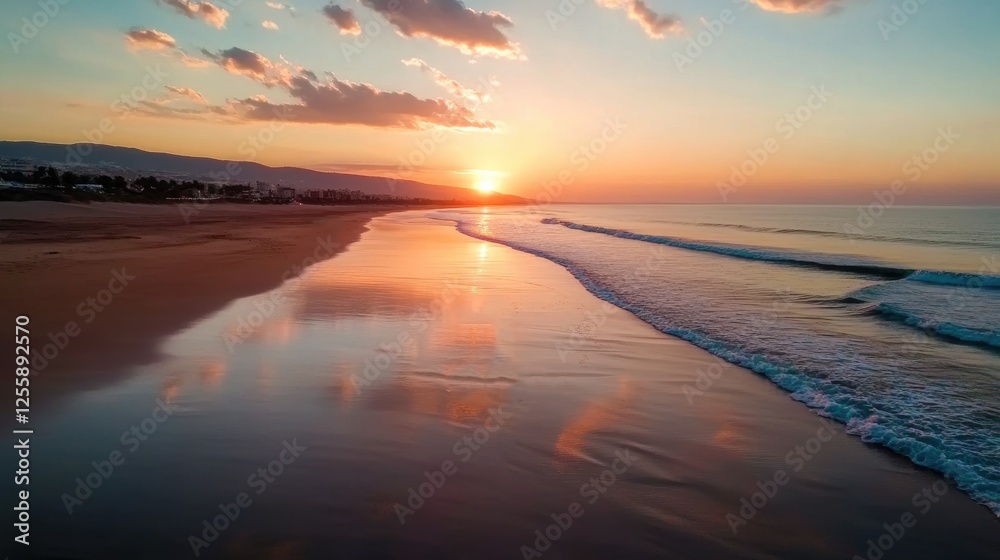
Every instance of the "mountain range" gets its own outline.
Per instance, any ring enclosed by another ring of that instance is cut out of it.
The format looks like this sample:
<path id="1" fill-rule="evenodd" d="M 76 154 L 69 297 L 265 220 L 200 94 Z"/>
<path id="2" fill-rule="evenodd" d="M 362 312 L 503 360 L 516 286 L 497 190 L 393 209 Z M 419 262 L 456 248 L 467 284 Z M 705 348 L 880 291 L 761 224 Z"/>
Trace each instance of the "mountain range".
<path id="1" fill-rule="evenodd" d="M 371 194 L 391 194 L 412 198 L 427 198 L 437 200 L 474 200 L 482 197 L 481 193 L 472 189 L 381 177 L 317 171 L 298 167 L 272 167 L 253 162 L 244 161 L 240 162 L 146 151 L 134 148 L 95 144 L 60 144 L 24 141 L 0 141 L 0 158 L 30 158 L 40 164 L 47 163 L 66 169 L 68 160 L 74 167 L 101 168 L 118 168 L 139 175 L 167 174 L 202 180 L 224 180 L 239 184 L 259 181 L 292 187 L 299 191 L 318 189 L 343 189 L 358 190 Z M 489 198 L 491 203 L 519 203 L 524 198 L 492 192 Z"/>

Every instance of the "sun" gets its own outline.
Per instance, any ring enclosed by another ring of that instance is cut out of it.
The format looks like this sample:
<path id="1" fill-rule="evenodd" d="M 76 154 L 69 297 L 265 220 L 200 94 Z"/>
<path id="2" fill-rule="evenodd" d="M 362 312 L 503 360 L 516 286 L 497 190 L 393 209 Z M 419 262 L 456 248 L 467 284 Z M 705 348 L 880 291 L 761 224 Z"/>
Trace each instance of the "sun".
<path id="1" fill-rule="evenodd" d="M 483 194 L 487 194 L 495 192 L 500 186 L 500 179 L 504 174 L 495 170 L 479 169 L 471 169 L 462 173 L 470 175 L 473 188 Z"/>
<path id="2" fill-rule="evenodd" d="M 482 193 L 490 193 L 496 190 L 497 185 L 495 179 L 491 177 L 481 177 L 477 179 L 476 185 L 476 189 Z"/>

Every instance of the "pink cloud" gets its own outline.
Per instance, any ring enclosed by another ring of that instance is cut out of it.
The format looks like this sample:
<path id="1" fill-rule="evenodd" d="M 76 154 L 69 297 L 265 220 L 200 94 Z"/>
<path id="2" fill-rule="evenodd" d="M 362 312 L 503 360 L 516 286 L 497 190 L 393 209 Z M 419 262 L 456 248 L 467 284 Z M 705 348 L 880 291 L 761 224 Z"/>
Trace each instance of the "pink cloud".
<path id="1" fill-rule="evenodd" d="M 360 35 L 361 31 L 360 25 L 355 15 L 351 10 L 343 8 L 335 3 L 331 3 L 320 10 L 331 22 L 339 28 L 340 34 L 347 35 Z"/>
<path id="2" fill-rule="evenodd" d="M 191 19 L 201 19 L 210 25 L 220 29 L 224 27 L 229 14 L 227 10 L 218 7 L 206 1 L 200 2 L 192 0 L 160 0 L 162 3 L 172 7 L 180 13 Z"/>
<path id="3" fill-rule="evenodd" d="M 193 89 L 185 87 L 176 87 L 167 85 L 164 89 L 180 97 L 194 101 L 201 104 L 208 104 L 207 99 L 199 92 Z"/>
<path id="4" fill-rule="evenodd" d="M 456 80 L 450 78 L 441 71 L 431 66 L 423 60 L 416 58 L 412 58 L 401 61 L 406 65 L 419 68 L 423 71 L 431 76 L 436 84 L 444 88 L 455 97 L 477 104 L 488 102 L 490 98 L 489 92 L 469 88 L 464 86 Z M 497 83 L 491 81 L 490 85 L 496 87 Z"/>
<path id="5" fill-rule="evenodd" d="M 318 124 L 355 125 L 388 128 L 421 129 L 434 126 L 456 128 L 495 129 L 494 123 L 476 119 L 472 111 L 445 100 L 437 99 L 421 99 L 407 92 L 388 92 L 379 90 L 372 85 L 332 79 L 324 83 L 315 83 L 302 75 L 291 79 L 286 91 L 299 102 L 279 104 L 257 98 L 245 99 L 233 102 L 239 114 L 246 120 L 271 120 L 278 119 L 293 122 Z"/>
<path id="6" fill-rule="evenodd" d="M 182 63 L 186 66 L 194 68 L 203 68 L 211 66 L 211 62 L 207 60 L 191 56 L 183 52 L 179 52 L 179 57 Z"/>
<path id="7" fill-rule="evenodd" d="M 323 82 L 311 71 L 283 60 L 275 62 L 253 51 L 234 47 L 217 53 L 201 50 L 206 57 L 229 72 L 250 78 L 267 86 L 284 89 L 297 102 L 289 103 L 275 103 L 262 96 L 230 101 L 224 113 L 244 121 L 273 120 L 277 119 L 291 122 L 336 125 L 355 125 L 388 128 L 420 129 L 437 126 L 453 128 L 495 129 L 494 123 L 476 118 L 473 110 L 444 99 L 422 99 L 405 91 L 392 92 L 379 90 L 372 85 L 341 80 L 330 74 Z M 206 108 L 205 112 L 220 113 L 219 108 Z"/>
<path id="8" fill-rule="evenodd" d="M 657 39 L 663 38 L 669 33 L 678 33 L 684 30 L 680 20 L 674 16 L 660 15 L 653 10 L 642 0 L 596 0 L 598 5 L 610 9 L 617 9 L 626 11 L 630 19 L 638 23 L 649 37 Z"/>
<path id="9" fill-rule="evenodd" d="M 501 58 L 524 59 L 523 55 L 518 45 L 512 42 L 501 29 L 512 27 L 514 23 L 505 15 L 499 11 L 482 12 L 466 7 L 461 0 L 361 0 L 362 4 L 382 15 L 395 27 L 400 35 L 407 37 L 419 37 L 432 39 L 443 45 L 454 47 L 466 54 L 495 56 Z"/>
<path id="10" fill-rule="evenodd" d="M 280 85 L 287 85 L 292 75 L 292 70 L 282 63 L 274 63 L 267 58 L 253 51 L 235 47 L 215 53 L 202 49 L 202 53 L 211 60 L 231 73 L 249 77 L 269 87 Z"/>
<path id="11" fill-rule="evenodd" d="M 764 10 L 789 14 L 816 12 L 826 9 L 837 9 L 841 7 L 842 0 L 746 0 L 751 3 L 755 4 Z"/>
<path id="12" fill-rule="evenodd" d="M 152 29 L 134 29 L 126 33 L 125 38 L 127 46 L 133 50 L 142 50 L 144 49 L 162 51 L 163 50 L 172 50 L 176 48 L 176 41 L 168 34 Z"/>

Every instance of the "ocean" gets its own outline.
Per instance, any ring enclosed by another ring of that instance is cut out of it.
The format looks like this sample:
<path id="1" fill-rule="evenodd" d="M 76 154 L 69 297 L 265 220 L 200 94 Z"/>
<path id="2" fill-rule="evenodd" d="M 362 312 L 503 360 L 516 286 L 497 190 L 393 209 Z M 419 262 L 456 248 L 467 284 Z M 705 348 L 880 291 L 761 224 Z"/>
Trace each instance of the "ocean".
<path id="1" fill-rule="evenodd" d="M 503 208 L 440 211 L 434 217 L 455 222 L 461 233 L 543 257 L 567 268 L 592 294 L 630 312 L 667 335 L 675 336 L 766 377 L 816 413 L 846 424 L 848 433 L 907 457 L 916 464 L 938 471 L 1000 516 L 1000 310 L 1000 208 L 883 207 L 877 204 L 870 207 L 670 205 L 562 205 L 531 209 Z"/>
<path id="2" fill-rule="evenodd" d="M 857 209 L 782 206 L 556 205 L 542 208 L 500 207 L 406 211 L 374 218 L 358 242 L 266 293 L 236 300 L 163 340 L 156 359 L 104 377 L 82 367 L 72 373 L 95 384 L 52 403 L 32 418 L 32 536 L 35 555 L 65 558 L 495 558 L 499 559 L 676 558 L 890 559 L 993 558 L 1000 543 L 1000 411 L 996 256 L 1000 253 L 1000 213 L 997 209 L 893 208 L 857 232 Z"/>

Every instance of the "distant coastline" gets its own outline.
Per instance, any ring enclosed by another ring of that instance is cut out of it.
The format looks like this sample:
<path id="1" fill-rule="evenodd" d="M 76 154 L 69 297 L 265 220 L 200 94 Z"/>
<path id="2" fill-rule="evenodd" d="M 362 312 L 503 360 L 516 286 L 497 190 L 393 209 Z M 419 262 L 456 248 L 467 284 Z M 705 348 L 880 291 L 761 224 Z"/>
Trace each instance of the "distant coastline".
<path id="1" fill-rule="evenodd" d="M 152 152 L 132 148 L 95 144 L 59 144 L 24 141 L 0 141 L 0 201 L 45 200 L 61 202 L 100 201 L 162 203 L 167 198 L 198 198 L 205 202 L 221 199 L 231 202 L 256 202 L 281 203 L 300 198 L 323 198 L 307 196 L 309 192 L 336 191 L 352 195 L 336 197 L 340 203 L 390 204 L 522 204 L 528 202 L 524 198 L 497 192 L 483 193 L 473 189 L 424 183 L 403 178 L 371 176 L 326 172 L 293 167 L 271 167 L 250 161 L 234 161 Z M 400 167 L 397 174 L 404 178 L 412 173 L 412 169 Z M 255 192 L 259 197 L 243 196 Z"/>

